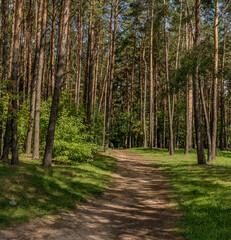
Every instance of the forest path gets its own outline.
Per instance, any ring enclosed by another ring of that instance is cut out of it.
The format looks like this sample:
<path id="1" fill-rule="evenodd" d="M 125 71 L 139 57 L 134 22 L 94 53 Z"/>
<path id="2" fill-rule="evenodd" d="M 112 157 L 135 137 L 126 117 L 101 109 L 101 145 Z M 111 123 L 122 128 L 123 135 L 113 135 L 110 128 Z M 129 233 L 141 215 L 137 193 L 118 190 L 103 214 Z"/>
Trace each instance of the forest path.
<path id="1" fill-rule="evenodd" d="M 161 170 L 155 168 L 151 162 L 146 160 L 142 157 L 127 151 L 115 150 L 113 154 L 118 160 L 118 168 L 114 176 L 113 186 L 100 197 L 79 206 L 75 212 L 62 213 L 60 219 L 42 220 L 36 219 L 27 224 L 0 232 L 0 239 L 41 240 L 39 239 L 50 240 L 144 240 L 175 240 L 182 239 L 174 234 L 175 222 L 181 215 L 176 211 L 170 208 L 168 194 L 169 196 L 168 184 Z"/>

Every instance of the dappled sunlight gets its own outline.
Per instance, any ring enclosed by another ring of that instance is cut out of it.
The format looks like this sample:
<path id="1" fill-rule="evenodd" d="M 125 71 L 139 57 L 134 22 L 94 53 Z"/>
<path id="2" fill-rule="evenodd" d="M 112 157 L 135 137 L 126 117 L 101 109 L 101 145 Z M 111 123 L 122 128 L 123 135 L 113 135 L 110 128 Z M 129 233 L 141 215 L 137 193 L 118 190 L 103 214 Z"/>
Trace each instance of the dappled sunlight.
<path id="1" fill-rule="evenodd" d="M 175 156 L 168 156 L 168 151 L 160 159 L 159 155 L 159 151 L 154 149 L 152 152 L 140 149 L 133 149 L 131 150 L 142 155 L 153 161 L 159 168 L 165 171 L 167 177 L 170 181 L 170 185 L 173 192 L 173 200 L 178 202 L 179 206 L 183 211 L 183 221 L 179 224 L 182 234 L 188 239 L 204 240 L 206 239 L 213 240 L 222 239 L 227 240 L 231 238 L 230 233 L 231 229 L 230 225 L 231 219 L 231 158 L 231 152 L 225 152 L 218 151 L 216 161 L 204 166 L 198 166 L 197 163 L 195 151 L 192 151 L 189 155 L 185 156 L 183 151 L 176 151 Z"/>
<path id="2" fill-rule="evenodd" d="M 167 181 L 160 170 L 153 167 L 152 163 L 142 158 L 127 151 L 115 151 L 115 155 L 119 159 L 117 173 L 114 174 L 115 179 L 112 187 L 104 193 L 103 197 L 97 198 L 92 200 L 88 203 L 79 206 L 75 212 L 65 212 L 60 214 L 58 218 L 49 219 L 44 222 L 37 220 L 24 226 L 22 231 L 20 227 L 13 232 L 5 231 L 0 236 L 9 237 L 19 236 L 26 239 L 31 235 L 35 240 L 39 235 L 41 239 L 65 239 L 68 235 L 68 239 L 91 240 L 120 240 L 137 240 L 146 239 L 148 240 L 181 239 L 174 234 L 175 228 L 175 223 L 180 217 L 180 213 L 170 207 L 168 185 Z M 70 188 L 77 188 L 73 182 L 69 182 Z M 78 182 L 75 184 L 83 184 Z"/>

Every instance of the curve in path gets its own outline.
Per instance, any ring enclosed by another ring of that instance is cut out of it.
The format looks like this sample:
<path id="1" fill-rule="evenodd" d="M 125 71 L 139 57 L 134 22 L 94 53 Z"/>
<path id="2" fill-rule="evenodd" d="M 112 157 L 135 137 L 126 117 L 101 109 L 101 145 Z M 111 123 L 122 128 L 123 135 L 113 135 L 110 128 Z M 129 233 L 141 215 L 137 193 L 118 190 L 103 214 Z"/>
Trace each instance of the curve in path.
<path id="1" fill-rule="evenodd" d="M 28 224 L 15 228 L 11 228 L 4 231 L 0 232 L 0 239 L 41 240 L 39 239 L 52 240 L 144 240 L 175 240 L 182 239 L 174 234 L 175 222 L 180 218 L 179 213 L 169 207 L 168 186 L 166 179 L 161 171 L 154 167 L 152 163 L 139 156 L 128 151 L 115 150 L 113 154 L 118 160 L 118 167 L 117 172 L 114 176 L 115 180 L 112 187 L 105 192 L 103 196 L 80 206 L 75 212 L 62 213 L 61 218 L 43 221 L 37 219 L 32 221 Z"/>

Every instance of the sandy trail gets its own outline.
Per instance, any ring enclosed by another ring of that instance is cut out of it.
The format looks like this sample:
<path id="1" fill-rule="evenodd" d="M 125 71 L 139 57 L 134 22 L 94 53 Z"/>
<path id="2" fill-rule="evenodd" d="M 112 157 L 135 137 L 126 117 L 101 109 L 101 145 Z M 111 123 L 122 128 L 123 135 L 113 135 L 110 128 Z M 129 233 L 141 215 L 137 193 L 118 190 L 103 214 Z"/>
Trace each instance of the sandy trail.
<path id="1" fill-rule="evenodd" d="M 104 193 L 101 197 L 79 206 L 75 212 L 62 213 L 58 219 L 44 220 L 35 219 L 28 224 L 22 225 L 16 228 L 10 228 L 0 232 L 0 239 L 41 240 L 39 239 L 58 240 L 165 240 L 163 239 L 174 240 L 183 239 L 175 235 L 173 231 L 176 226 L 175 224 L 180 214 L 176 211 L 170 208 L 168 194 L 169 196 L 168 185 L 166 179 L 161 171 L 154 167 L 152 163 L 139 156 L 128 151 L 115 150 L 113 154 L 118 160 L 118 168 L 117 173 L 113 175 L 115 179 L 111 188 Z"/>

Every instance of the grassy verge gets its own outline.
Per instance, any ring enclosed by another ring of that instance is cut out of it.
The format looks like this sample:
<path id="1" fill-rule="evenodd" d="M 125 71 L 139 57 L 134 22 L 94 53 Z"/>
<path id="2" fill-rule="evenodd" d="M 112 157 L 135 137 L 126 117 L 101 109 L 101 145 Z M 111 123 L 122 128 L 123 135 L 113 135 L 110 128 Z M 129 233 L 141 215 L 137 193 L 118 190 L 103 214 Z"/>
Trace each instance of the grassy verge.
<path id="1" fill-rule="evenodd" d="M 45 169 L 39 166 L 41 163 L 22 156 L 20 167 L 12 167 L 7 164 L 0 163 L 0 227 L 16 225 L 37 217 L 41 218 L 53 214 L 58 213 L 59 211 L 75 209 L 77 204 L 91 196 L 99 196 L 105 189 L 109 187 L 109 183 L 111 179 L 111 173 L 116 170 L 116 160 L 111 157 L 101 155 L 97 155 L 93 162 L 81 164 L 77 166 L 55 166 L 50 169 Z"/>
<path id="2" fill-rule="evenodd" d="M 204 166 L 197 166 L 196 161 L 196 154 L 194 150 L 186 157 L 183 150 L 178 150 L 174 156 L 169 156 L 167 150 L 160 150 L 156 149 L 151 152 L 146 149 L 132 149 L 131 151 L 142 155 L 148 159 L 153 160 L 155 164 L 165 171 L 171 185 L 174 200 L 178 202 L 183 212 L 183 216 L 182 220 L 179 224 L 179 234 L 185 237 L 189 240 L 227 240 L 231 239 L 231 157 L 231 152 L 218 152 L 217 160 L 215 163 Z"/>

